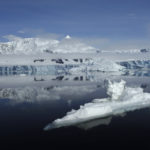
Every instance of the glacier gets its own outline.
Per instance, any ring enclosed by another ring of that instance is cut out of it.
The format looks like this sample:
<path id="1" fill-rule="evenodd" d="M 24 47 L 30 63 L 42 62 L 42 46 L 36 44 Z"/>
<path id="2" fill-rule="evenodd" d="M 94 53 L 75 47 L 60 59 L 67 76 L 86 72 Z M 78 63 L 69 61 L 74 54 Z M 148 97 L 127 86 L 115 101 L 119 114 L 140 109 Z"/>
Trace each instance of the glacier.
<path id="1" fill-rule="evenodd" d="M 86 45 L 78 40 L 74 39 L 72 39 L 69 35 L 64 38 L 60 40 L 44 38 L 25 38 L 17 37 L 9 34 L 8 39 L 11 41 L 7 42 L 1 42 L 0 45 L 0 54 L 26 54 L 45 53 L 82 53 L 87 52 L 85 53 L 97 51 L 96 50 L 94 47 Z M 69 37 L 71 38 L 68 38 Z"/>
<path id="2" fill-rule="evenodd" d="M 0 74 L 1 76 L 8 75 L 20 75 L 18 74 L 35 75 L 39 74 L 47 75 L 45 74 L 49 75 L 70 74 L 77 74 L 80 72 L 84 72 L 84 73 L 101 71 L 102 72 L 118 72 L 118 74 L 123 75 L 141 76 L 145 75 L 150 76 L 150 60 L 144 61 L 137 61 L 119 62 L 115 63 L 111 61 L 106 60 L 108 61 L 102 59 L 102 60 L 97 61 L 97 60 L 92 61 L 92 63 L 90 64 L 71 64 L 58 65 L 54 64 L 48 65 L 49 64 L 43 65 L 14 65 L 1 65 L 0 68 Z"/>
<path id="3" fill-rule="evenodd" d="M 29 73 L 30 74 L 38 73 L 43 72 L 57 72 L 62 71 L 60 72 L 74 73 L 80 71 L 80 72 L 95 71 L 109 71 L 107 72 L 115 71 L 113 72 L 122 71 L 126 71 L 129 69 L 150 69 L 150 50 L 148 49 L 121 50 L 107 51 L 101 50 L 83 43 L 79 40 L 72 38 L 68 35 L 64 38 L 60 39 L 36 38 L 22 38 L 11 35 L 8 36 L 9 42 L 0 42 L 0 74 L 5 74 L 9 72 L 13 72 L 25 74 Z"/>
<path id="4" fill-rule="evenodd" d="M 40 37 L 25 38 L 19 37 L 13 35 L 9 35 L 7 36 L 3 36 L 9 41 L 7 42 L 0 42 L 0 54 L 27 54 L 46 53 L 111 53 L 112 51 L 106 50 L 101 49 L 90 46 L 84 43 L 80 40 L 76 38 L 73 38 L 68 35 L 65 37 L 61 39 L 56 39 Z M 146 49 L 130 49 L 112 50 L 116 53 L 125 53 L 123 54 L 130 53 L 145 53 L 150 52 L 150 49 L 148 48 Z"/>

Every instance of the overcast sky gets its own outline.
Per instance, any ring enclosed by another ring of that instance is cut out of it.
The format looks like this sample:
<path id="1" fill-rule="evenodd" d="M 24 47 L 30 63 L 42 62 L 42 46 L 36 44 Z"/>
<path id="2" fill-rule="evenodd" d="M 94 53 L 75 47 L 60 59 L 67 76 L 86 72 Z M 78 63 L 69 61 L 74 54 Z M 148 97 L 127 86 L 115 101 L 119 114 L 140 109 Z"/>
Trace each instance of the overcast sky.
<path id="1" fill-rule="evenodd" d="M 150 39 L 150 0 L 0 0 L 0 36 L 11 34 L 22 36 L 32 36 L 32 34 L 40 33 L 40 32 L 60 34 L 64 35 L 68 34 L 75 37 L 82 37 L 89 38 L 87 37 L 96 38 L 101 38 L 107 41 L 107 39 L 120 40 L 130 40 L 130 39 L 138 41 L 141 40 L 145 42 Z"/>

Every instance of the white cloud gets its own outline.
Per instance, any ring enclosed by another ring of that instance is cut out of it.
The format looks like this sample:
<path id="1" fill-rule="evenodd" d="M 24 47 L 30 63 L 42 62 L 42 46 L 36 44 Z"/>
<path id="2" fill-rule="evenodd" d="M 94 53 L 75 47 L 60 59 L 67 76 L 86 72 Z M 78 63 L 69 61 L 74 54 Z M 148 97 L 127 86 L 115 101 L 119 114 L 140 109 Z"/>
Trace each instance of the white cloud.
<path id="1" fill-rule="evenodd" d="M 43 29 L 35 29 L 25 28 L 20 30 L 19 29 L 18 33 L 22 33 L 23 35 L 23 33 L 29 36 L 29 37 L 33 37 L 44 38 L 57 39 L 63 36 L 62 34 L 53 33 L 49 33 Z"/>
<path id="2" fill-rule="evenodd" d="M 23 39 L 22 38 L 14 35 L 6 35 L 2 37 L 10 41 L 14 41 L 19 39 Z"/>
<path id="3" fill-rule="evenodd" d="M 101 38 L 96 38 L 94 39 L 83 39 L 84 42 L 90 44 L 98 49 L 103 50 L 126 50 L 135 49 L 150 48 L 150 39 L 146 38 L 148 39 L 132 39 L 134 38 L 130 39 L 119 39 L 103 38 L 105 39 Z"/>
<path id="4" fill-rule="evenodd" d="M 147 25 L 147 30 L 149 38 L 150 38 L 150 23 L 148 24 Z"/>
<path id="5" fill-rule="evenodd" d="M 135 13 L 131 12 L 132 13 L 128 13 L 129 18 L 132 19 L 136 19 L 137 17 L 137 15 Z"/>
<path id="6" fill-rule="evenodd" d="M 25 32 L 26 31 L 20 30 L 19 29 L 18 33 L 24 34 Z"/>

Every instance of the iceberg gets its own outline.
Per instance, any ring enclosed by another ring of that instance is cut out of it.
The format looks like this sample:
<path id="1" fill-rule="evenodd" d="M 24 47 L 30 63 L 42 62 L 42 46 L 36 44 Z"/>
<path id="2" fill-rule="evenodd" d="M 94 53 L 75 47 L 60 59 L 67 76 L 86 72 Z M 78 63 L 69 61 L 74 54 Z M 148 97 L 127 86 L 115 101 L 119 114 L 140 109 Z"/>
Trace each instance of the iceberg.
<path id="1" fill-rule="evenodd" d="M 138 87 L 139 88 L 133 88 L 125 86 L 125 81 L 121 80 L 120 82 L 112 82 L 108 80 L 106 83 L 108 97 L 107 98 L 99 99 L 94 99 L 93 101 L 82 106 L 77 110 L 73 110 L 69 112 L 62 118 L 54 120 L 53 122 L 44 127 L 44 130 L 51 130 L 51 129 L 74 125 L 75 126 L 79 126 L 81 123 L 83 126 L 84 122 L 86 122 L 97 119 L 119 115 L 121 115 L 129 111 L 133 111 L 139 109 L 150 107 L 150 93 L 144 93 L 142 88 Z"/>

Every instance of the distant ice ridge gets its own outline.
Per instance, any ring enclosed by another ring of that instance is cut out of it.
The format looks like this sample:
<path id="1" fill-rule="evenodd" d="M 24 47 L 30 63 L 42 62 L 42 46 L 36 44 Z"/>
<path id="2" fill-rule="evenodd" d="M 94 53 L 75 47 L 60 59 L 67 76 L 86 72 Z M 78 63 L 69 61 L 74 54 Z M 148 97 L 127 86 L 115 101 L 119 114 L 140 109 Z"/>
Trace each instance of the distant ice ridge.
<path id="1" fill-rule="evenodd" d="M 81 124 L 84 125 L 84 122 L 100 118 L 107 117 L 115 115 L 120 115 L 126 112 L 135 110 L 147 107 L 150 107 L 150 93 L 144 93 L 142 88 L 135 88 L 127 87 L 125 86 L 126 82 L 122 80 L 119 82 L 112 82 L 108 80 L 106 83 L 108 98 L 98 99 L 94 99 L 93 101 L 82 106 L 77 110 L 73 110 L 67 113 L 63 118 L 59 119 L 57 119 L 45 127 L 44 130 L 49 130 L 54 128 L 65 127 L 63 126 L 77 125 L 77 126 Z"/>
<path id="2" fill-rule="evenodd" d="M 150 52 L 150 48 L 146 48 L 142 49 L 122 49 L 118 50 L 118 49 L 113 50 L 113 52 L 117 53 L 141 53 Z M 112 52 L 112 51 L 105 50 L 101 50 L 101 52 Z"/>
<path id="3" fill-rule="evenodd" d="M 89 72 L 101 71 L 110 72 L 110 71 L 113 72 L 120 71 L 120 75 L 122 72 L 120 70 L 124 69 L 123 68 L 123 66 L 118 65 L 114 63 L 110 63 L 110 66 L 109 64 L 107 65 L 101 66 L 102 64 L 100 66 L 98 65 L 92 65 L 88 66 L 84 65 L 79 66 L 81 65 L 76 66 L 72 65 L 59 66 L 55 65 L 35 66 L 30 65 L 16 66 L 0 66 L 0 75 L 4 76 L 7 75 L 17 75 L 22 74 L 31 75 L 44 74 L 42 75 L 51 74 L 55 75 L 64 74 L 79 74 L 79 71 L 82 72 L 86 73 Z"/>
<path id="4" fill-rule="evenodd" d="M 24 54 L 31 54 L 47 52 L 50 53 L 84 53 L 95 52 L 96 50 L 94 47 L 86 45 L 78 40 L 73 39 L 68 35 L 63 39 L 62 40 L 58 40 L 45 38 L 22 38 L 11 35 L 7 37 L 10 41 L 8 42 L 1 42 L 0 45 L 0 53 L 3 54 Z"/>
<path id="5" fill-rule="evenodd" d="M 121 65 L 114 62 L 115 61 L 108 60 L 101 58 L 97 58 L 95 59 L 90 61 L 89 63 L 78 66 L 80 67 L 75 67 L 70 70 L 70 72 L 74 73 L 77 72 L 78 74 L 78 71 L 84 71 L 82 72 L 89 71 L 97 71 L 112 72 L 119 71 L 123 71 L 125 67 Z"/>
<path id="6" fill-rule="evenodd" d="M 21 75 L 19 74 L 33 75 L 42 74 L 40 75 L 44 74 L 42 75 L 46 74 L 44 75 L 48 74 L 52 74 L 50 75 L 54 74 L 56 75 L 60 73 L 60 72 L 65 73 L 67 72 L 67 68 L 63 67 L 61 67 L 53 65 L 38 66 L 26 65 L 21 65 L 23 66 L 17 65 L 17 66 L 15 65 L 13 66 L 0 66 L 0 75 L 4 76 L 9 75 Z"/>
<path id="7" fill-rule="evenodd" d="M 150 60 L 133 60 L 131 61 L 124 61 L 116 63 L 118 64 L 125 67 L 127 69 L 150 69 Z"/>
<path id="8" fill-rule="evenodd" d="M 112 52 L 119 53 L 138 53 L 143 52 L 141 53 L 150 52 L 150 49 L 130 49 L 107 51 L 109 50 L 101 50 L 94 47 L 81 42 L 80 40 L 73 38 L 72 38 L 68 35 L 64 38 L 60 40 L 49 38 L 23 38 L 12 35 L 4 36 L 10 41 L 8 42 L 0 42 L 0 53 L 3 54 L 31 54 L 47 52 L 50 53 L 96 53 L 108 53 Z"/>

